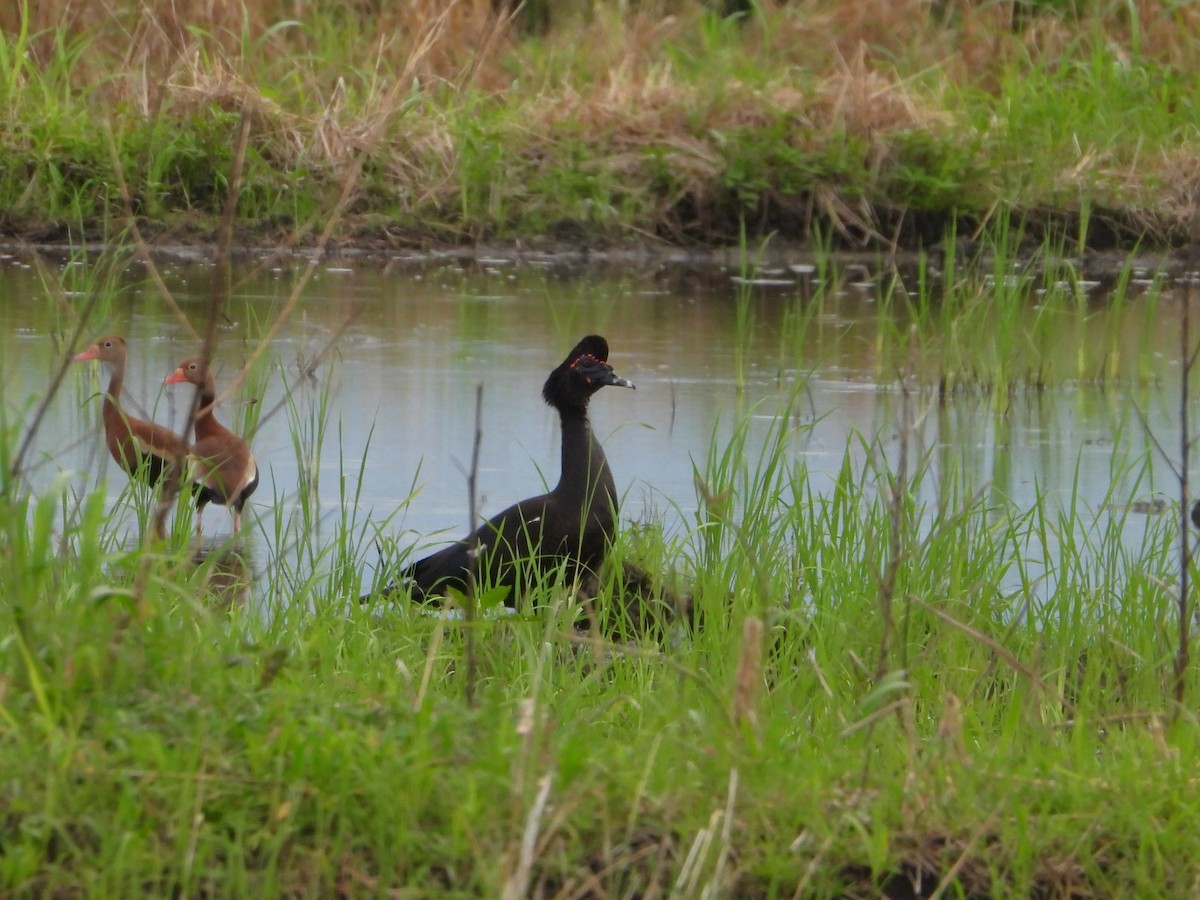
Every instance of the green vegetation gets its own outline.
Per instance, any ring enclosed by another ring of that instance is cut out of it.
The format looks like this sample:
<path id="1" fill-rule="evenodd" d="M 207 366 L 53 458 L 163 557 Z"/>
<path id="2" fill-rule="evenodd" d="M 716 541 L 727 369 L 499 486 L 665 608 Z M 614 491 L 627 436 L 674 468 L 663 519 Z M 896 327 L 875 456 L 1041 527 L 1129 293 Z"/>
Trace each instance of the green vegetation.
<path id="1" fill-rule="evenodd" d="M 264 569 L 250 603 L 230 606 L 229 584 L 248 577 L 216 553 L 200 565 L 167 547 L 114 548 L 101 495 L 74 504 L 61 489 L 33 499 L 10 484 L 3 497 L 0 609 L 6 622 L 0 692 L 0 876 L 9 895 L 376 895 L 402 886 L 419 894 L 609 896 L 657 889 L 752 896 L 822 896 L 916 879 L 977 895 L 1175 895 L 1190 889 L 1199 852 L 1192 759 L 1200 747 L 1196 718 L 1171 702 L 1173 519 L 1152 520 L 1141 549 L 1127 555 L 1118 538 L 1125 512 L 1091 527 L 1071 502 L 1022 509 L 983 500 L 953 473 L 941 473 L 937 504 L 922 507 L 912 499 L 932 470 L 913 459 L 911 476 L 846 463 L 832 491 L 818 497 L 789 453 L 784 417 L 760 457 L 744 458 L 745 426 L 697 472 L 710 499 L 693 532 L 667 547 L 652 529 L 627 532 L 618 555 L 649 554 L 688 573 L 695 627 L 677 624 L 664 639 L 625 647 L 570 631 L 574 602 L 561 591 L 543 596 L 548 612 L 475 624 L 476 704 L 467 703 L 464 623 L 426 617 L 410 608 L 359 607 L 353 570 L 370 551 L 367 524 L 342 518 L 322 546 L 299 503 L 280 556 Z M 604 588 L 601 609 L 620 616 L 620 601 Z M 1200 687 L 1193 669 L 1185 682 L 1189 700 Z"/>
<path id="2" fill-rule="evenodd" d="M 1000 213 L 1022 222 L 1035 239 L 1051 233 L 1093 246 L 1145 237 L 1154 242 L 1182 241 L 1195 227 L 1200 14 L 1192 5 L 1164 0 L 1061 3 L 862 3 L 839 0 L 707 4 L 660 0 L 615 5 L 584 0 L 511 9 L 492 0 L 402 5 L 212 1 L 192 20 L 171 3 L 76 5 L 52 1 L 12 4 L 0 12 L 0 206 L 6 231 L 40 240 L 109 234 L 134 222 L 164 240 L 208 238 L 216 232 L 231 179 L 241 178 L 236 214 L 242 241 L 307 240 L 344 193 L 347 212 L 337 237 L 398 243 L 492 239 L 644 241 L 649 233 L 673 242 L 735 243 L 743 229 L 808 240 L 820 232 L 844 244 L 933 244 L 954 227 L 965 236 Z"/>
<path id="3" fill-rule="evenodd" d="M 322 459 L 342 446 L 319 351 L 283 404 L 303 482 L 258 519 L 273 556 L 249 560 L 231 548 L 193 559 L 185 514 L 166 543 L 123 544 L 131 507 L 143 533 L 155 506 L 134 488 L 114 505 L 64 479 L 34 497 L 23 485 L 17 448 L 32 416 L 3 422 L 0 542 L 0 881 L 7 896 L 372 896 L 406 891 L 418 896 L 907 896 L 917 882 L 926 896 L 1176 896 L 1191 891 L 1200 857 L 1193 759 L 1200 747 L 1197 667 L 1178 655 L 1181 581 L 1179 516 L 1146 516 L 1140 543 L 1128 544 L 1131 503 L 1146 494 L 1147 459 L 1116 455 L 1103 509 L 1085 509 L 1077 493 L 1016 506 L 997 484 L 975 484 L 951 454 L 918 455 L 917 423 L 931 405 L 963 389 L 1008 392 L 1086 378 L 1136 378 L 1137 367 L 1095 368 L 1124 346 L 1114 325 L 1094 336 L 1077 280 L 1051 266 L 992 287 L 997 303 L 985 310 L 985 286 L 1013 269 L 1002 261 L 993 272 L 954 267 L 943 298 L 931 277 L 917 293 L 879 287 L 880 335 L 905 386 L 888 436 L 851 439 L 832 484 L 815 487 L 795 444 L 804 438 L 802 378 L 784 389 L 777 406 L 743 411 L 728 439 L 716 438 L 695 472 L 701 510 L 674 536 L 653 521 L 625 528 L 596 598 L 597 629 L 576 630 L 582 606 L 577 594 L 551 586 L 532 599 L 538 611 L 467 622 L 356 599 L 390 524 L 356 518 L 357 490 L 373 449 L 332 484 L 316 481 Z M 63 305 L 64 320 L 110 302 L 111 261 L 67 267 L 82 295 Z M 800 302 L 780 333 L 782 363 L 820 323 Z M 738 293 L 739 340 L 750 340 L 753 297 Z M 762 445 L 749 438 L 755 417 L 776 412 Z M 334 496 L 340 512 L 321 521 L 320 499 Z M 1073 335 L 1055 344 L 1041 316 Z M 1044 313 L 1019 316 L 1037 289 Z M 987 333 L 995 357 L 952 348 L 983 345 Z M 826 259 L 819 268 L 835 286 L 842 277 Z M 987 258 L 1010 258 L 998 237 Z M 252 358 L 249 381 L 266 377 Z"/>

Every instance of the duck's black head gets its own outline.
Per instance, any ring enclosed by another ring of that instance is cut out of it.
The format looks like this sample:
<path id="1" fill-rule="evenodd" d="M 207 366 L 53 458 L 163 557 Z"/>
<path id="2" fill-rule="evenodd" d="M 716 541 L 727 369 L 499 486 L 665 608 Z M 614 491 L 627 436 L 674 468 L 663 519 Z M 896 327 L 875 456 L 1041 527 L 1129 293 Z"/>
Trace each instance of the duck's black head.
<path id="1" fill-rule="evenodd" d="M 550 374 L 543 388 L 543 397 L 546 403 L 561 411 L 585 409 L 591 396 L 603 386 L 616 386 L 634 389 L 633 383 L 617 375 L 607 361 L 609 348 L 606 340 L 598 335 L 589 335 L 581 340 L 558 367 Z"/>

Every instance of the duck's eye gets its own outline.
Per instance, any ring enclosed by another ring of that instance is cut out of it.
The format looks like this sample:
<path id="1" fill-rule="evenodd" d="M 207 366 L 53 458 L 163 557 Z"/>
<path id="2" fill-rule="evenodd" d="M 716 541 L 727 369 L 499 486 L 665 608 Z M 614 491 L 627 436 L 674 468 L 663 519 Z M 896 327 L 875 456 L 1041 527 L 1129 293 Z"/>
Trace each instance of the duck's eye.
<path id="1" fill-rule="evenodd" d="M 112 341 L 105 341 L 104 343 L 104 347 L 107 348 L 111 348 L 113 345 Z"/>

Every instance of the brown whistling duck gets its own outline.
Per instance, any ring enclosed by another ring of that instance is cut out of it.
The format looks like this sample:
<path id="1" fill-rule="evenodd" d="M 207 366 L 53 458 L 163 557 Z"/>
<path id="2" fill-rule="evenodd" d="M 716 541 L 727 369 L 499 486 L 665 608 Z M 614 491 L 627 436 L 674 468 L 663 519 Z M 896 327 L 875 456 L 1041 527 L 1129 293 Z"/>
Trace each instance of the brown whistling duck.
<path id="1" fill-rule="evenodd" d="M 242 508 L 258 486 L 260 476 L 248 443 L 218 423 L 212 411 L 216 399 L 215 380 L 208 365 L 202 358 L 191 358 L 181 363 L 165 380 L 165 384 L 190 383 L 197 387 L 198 396 L 194 422 L 194 442 L 190 455 L 195 467 L 192 476 L 196 480 L 197 534 L 201 533 L 202 514 L 206 505 L 211 502 L 231 508 L 234 516 L 233 528 L 235 533 L 240 531 Z"/>
<path id="2" fill-rule="evenodd" d="M 618 497 L 614 480 L 601 445 L 592 432 L 588 416 L 589 398 L 604 386 L 636 387 L 629 381 L 616 375 L 607 361 L 609 349 L 605 338 L 593 334 L 582 339 L 547 379 L 542 391 L 545 402 L 559 412 L 562 432 L 561 475 L 557 485 L 548 493 L 521 501 L 482 524 L 473 534 L 405 568 L 400 583 L 416 601 L 427 602 L 453 588 L 466 592 L 471 576 L 482 590 L 502 585 L 510 588 L 504 603 L 515 607 L 521 584 L 523 564 L 531 564 L 535 576 L 549 573 L 565 562 L 567 579 L 575 579 L 585 572 L 596 572 L 606 557 L 616 532 Z M 384 593 L 397 589 L 393 584 Z"/>
<path id="3" fill-rule="evenodd" d="M 109 368 L 110 380 L 104 398 L 102 412 L 106 444 L 114 460 L 133 477 L 139 477 L 152 485 L 157 484 L 172 463 L 185 457 L 189 448 L 184 438 L 165 427 L 129 416 L 121 409 L 120 400 L 125 374 L 127 355 L 127 342 L 119 336 L 106 336 L 101 338 L 89 348 L 73 358 L 78 361 L 99 360 Z"/>

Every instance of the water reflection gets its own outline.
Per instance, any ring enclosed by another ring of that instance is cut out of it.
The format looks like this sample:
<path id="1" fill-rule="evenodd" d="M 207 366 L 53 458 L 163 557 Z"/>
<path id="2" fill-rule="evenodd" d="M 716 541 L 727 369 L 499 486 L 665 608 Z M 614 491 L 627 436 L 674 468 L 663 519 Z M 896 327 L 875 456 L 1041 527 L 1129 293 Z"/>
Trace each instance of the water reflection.
<path id="1" fill-rule="evenodd" d="M 986 335 L 1005 340 L 1005 322 L 984 322 L 961 348 L 948 335 L 938 346 L 897 353 L 919 311 L 909 305 L 911 280 L 856 264 L 834 272 L 800 264 L 766 272 L 763 283 L 737 283 L 744 273 L 705 264 L 573 270 L 512 261 L 456 262 L 399 259 L 323 265 L 248 377 L 221 407 L 222 420 L 238 433 L 250 433 L 264 482 L 247 509 L 259 559 L 268 561 L 288 538 L 281 515 L 301 510 L 300 527 L 320 533 L 346 509 L 360 520 L 387 520 L 403 545 L 428 546 L 467 532 L 466 468 L 470 458 L 475 383 L 484 384 L 483 464 L 479 474 L 480 508 L 489 513 L 555 482 L 558 472 L 558 422 L 539 396 L 545 375 L 580 336 L 596 331 L 609 339 L 614 365 L 640 389 L 630 397 L 597 396 L 591 415 L 616 477 L 626 521 L 664 520 L 672 533 L 696 524 L 695 471 L 748 415 L 748 453 L 755 453 L 782 415 L 798 427 L 790 445 L 817 495 L 830 489 L 843 463 L 895 458 L 901 398 L 898 375 L 907 358 L 926 362 L 936 354 L 992 352 Z M 1043 326 L 1072 378 L 1056 378 L 1049 389 L 943 395 L 927 389 L 916 398 L 916 451 L 932 473 L 927 490 L 953 477 L 987 490 L 991 507 L 1027 509 L 1039 494 L 1067 495 L 1077 487 L 1097 518 L 1113 500 L 1151 499 L 1177 490 L 1153 444 L 1178 447 L 1178 330 L 1171 306 L 1185 289 L 1136 272 L 1155 299 L 1106 307 L 1102 285 L 1067 285 L 1081 294 L 1073 312 Z M 64 295 L 58 298 L 25 258 L 0 259 L 0 362 L 7 417 L 20 422 L 38 404 L 65 352 L 83 298 L 71 295 L 86 266 L 62 268 Z M 163 392 L 162 380 L 196 345 L 137 264 L 121 274 L 119 290 L 83 334 L 124 333 L 130 344 L 126 402 L 133 413 L 182 429 L 189 399 Z M 51 404 L 26 473 L 38 490 L 64 469 L 78 471 L 84 486 L 106 481 L 114 500 L 123 483 L 100 438 L 97 374 L 75 369 Z M 217 378 L 224 385 L 251 357 L 284 308 L 301 266 L 272 266 L 236 288 L 220 321 Z M 214 268 L 201 262 L 165 263 L 161 273 L 188 318 L 199 328 L 213 292 Z M 213 515 L 210 527 L 228 530 L 227 517 Z M 1111 351 L 1092 355 L 1079 350 L 1098 343 Z M 1025 316 L 1039 316 L 1035 289 Z M 1145 525 L 1129 517 L 1130 540 Z M 1116 371 L 1102 386 L 1091 379 Z"/>
<path id="2" fill-rule="evenodd" d="M 196 550 L 192 560 L 196 568 L 192 581 L 201 603 L 216 610 L 226 611 L 249 604 L 254 577 L 253 555 L 246 546 L 232 547 L 226 545 L 209 544 Z"/>

